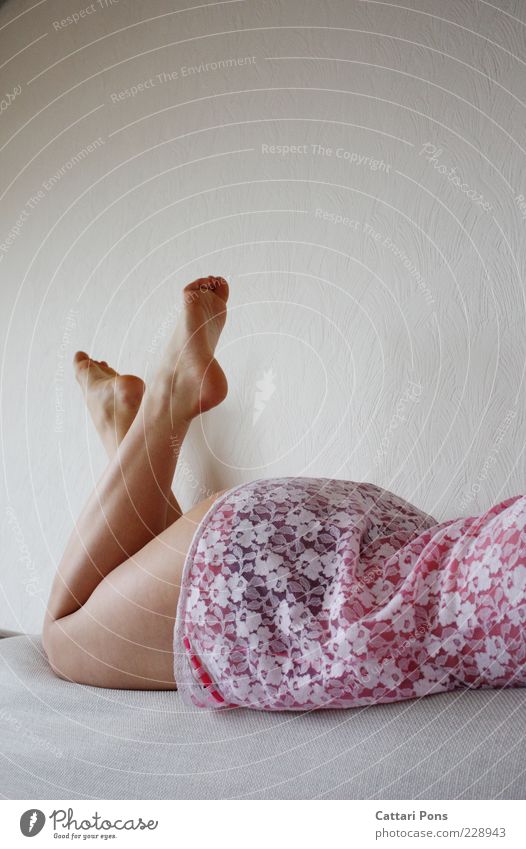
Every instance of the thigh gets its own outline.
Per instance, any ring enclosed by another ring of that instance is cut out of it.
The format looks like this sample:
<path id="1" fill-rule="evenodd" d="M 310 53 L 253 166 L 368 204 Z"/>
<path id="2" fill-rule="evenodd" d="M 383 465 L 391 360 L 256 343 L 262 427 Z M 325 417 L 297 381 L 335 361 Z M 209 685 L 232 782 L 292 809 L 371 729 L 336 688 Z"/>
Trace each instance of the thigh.
<path id="1" fill-rule="evenodd" d="M 199 504 L 168 527 L 133 556 L 118 566 L 102 580 L 82 608 L 54 623 L 50 661 L 56 674 L 69 680 L 99 687 L 137 689 L 176 689 L 173 672 L 173 636 L 176 610 L 184 561 L 196 528 L 212 504 L 223 493 L 219 492 Z"/>

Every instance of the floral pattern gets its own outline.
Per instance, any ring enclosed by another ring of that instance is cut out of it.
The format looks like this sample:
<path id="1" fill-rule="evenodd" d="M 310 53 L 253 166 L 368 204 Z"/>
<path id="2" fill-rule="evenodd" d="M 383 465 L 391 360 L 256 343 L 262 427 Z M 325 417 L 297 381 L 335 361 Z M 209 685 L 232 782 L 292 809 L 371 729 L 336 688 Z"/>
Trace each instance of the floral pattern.
<path id="1" fill-rule="evenodd" d="M 354 707 L 408 699 L 463 687 L 526 686 L 526 495 L 507 498 L 480 515 L 440 523 L 398 496 L 373 484 L 321 478 L 278 478 L 239 485 L 216 500 L 196 532 L 185 562 L 174 635 L 174 672 L 179 691 L 186 702 L 199 707 L 224 708 L 238 706 L 268 710 L 300 710 Z"/>

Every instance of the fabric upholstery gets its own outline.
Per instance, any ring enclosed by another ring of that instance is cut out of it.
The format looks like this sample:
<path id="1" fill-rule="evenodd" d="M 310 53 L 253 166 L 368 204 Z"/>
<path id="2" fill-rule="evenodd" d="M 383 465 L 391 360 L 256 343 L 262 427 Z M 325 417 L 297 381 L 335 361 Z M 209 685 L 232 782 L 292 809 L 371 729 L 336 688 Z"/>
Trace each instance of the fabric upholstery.
<path id="1" fill-rule="evenodd" d="M 245 710 L 207 711 L 185 706 L 177 693 L 108 690 L 72 684 L 55 677 L 46 663 L 39 636 L 14 636 L 0 641 L 0 793 L 3 798 L 100 799 L 274 798 L 427 799 L 524 798 L 526 779 L 526 742 L 524 724 L 526 689 L 459 691 L 404 702 L 349 710 L 306 713 L 269 713 Z"/>

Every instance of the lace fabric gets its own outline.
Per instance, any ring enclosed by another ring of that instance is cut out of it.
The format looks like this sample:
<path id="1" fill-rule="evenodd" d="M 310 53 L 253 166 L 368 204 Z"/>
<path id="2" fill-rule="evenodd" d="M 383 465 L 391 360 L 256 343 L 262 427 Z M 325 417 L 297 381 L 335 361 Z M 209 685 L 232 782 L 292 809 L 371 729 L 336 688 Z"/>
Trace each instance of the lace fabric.
<path id="1" fill-rule="evenodd" d="M 302 710 L 352 707 L 409 699 L 466 686 L 477 687 L 525 686 L 526 675 L 526 496 L 516 496 L 502 501 L 481 515 L 440 523 L 400 497 L 373 484 L 320 478 L 278 478 L 245 483 L 225 493 L 213 504 L 197 530 L 185 561 L 174 635 L 174 669 L 177 686 L 186 704 L 209 708 L 245 707 L 264 710 Z"/>

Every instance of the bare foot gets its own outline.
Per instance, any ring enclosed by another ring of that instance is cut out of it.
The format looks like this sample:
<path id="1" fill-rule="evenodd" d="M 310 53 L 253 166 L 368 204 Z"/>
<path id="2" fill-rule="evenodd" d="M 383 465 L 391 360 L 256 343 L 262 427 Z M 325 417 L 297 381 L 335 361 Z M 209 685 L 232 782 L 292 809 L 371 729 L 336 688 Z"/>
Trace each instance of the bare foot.
<path id="1" fill-rule="evenodd" d="M 216 346 L 226 320 L 226 306 L 229 292 L 227 282 L 221 277 L 200 278 L 185 287 L 183 310 L 173 335 L 164 353 L 157 379 L 157 385 L 168 389 L 177 406 L 178 412 L 190 419 L 221 403 L 227 395 L 228 387 L 226 376 L 214 356 Z"/>
<path id="2" fill-rule="evenodd" d="M 110 457 L 116 452 L 118 446 L 127 432 L 139 408 L 145 388 L 144 380 L 134 375 L 120 375 L 104 361 L 93 360 L 85 352 L 79 351 L 74 356 L 74 366 L 76 377 L 84 393 L 87 405 L 96 428 Z"/>

